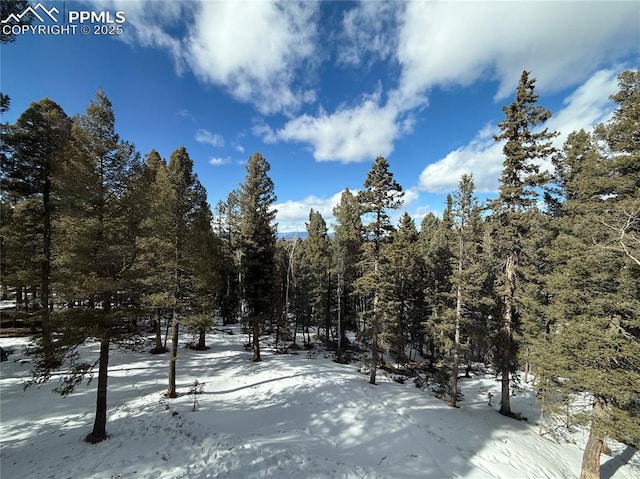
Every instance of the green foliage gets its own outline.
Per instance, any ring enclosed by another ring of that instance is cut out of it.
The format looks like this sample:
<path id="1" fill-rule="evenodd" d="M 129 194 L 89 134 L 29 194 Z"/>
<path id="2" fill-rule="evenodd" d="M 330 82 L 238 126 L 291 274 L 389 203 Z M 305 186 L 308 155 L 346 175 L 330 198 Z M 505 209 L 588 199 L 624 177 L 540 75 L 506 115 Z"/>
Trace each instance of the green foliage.
<path id="1" fill-rule="evenodd" d="M 542 379 L 539 386 L 545 393 L 550 409 L 556 408 L 557 398 L 586 394 L 593 399 L 594 408 L 569 413 L 574 420 L 586 424 L 591 423 L 591 436 L 601 439 L 608 437 L 636 445 L 640 439 L 640 332 L 640 266 L 629 253 L 633 247 L 633 236 L 638 230 L 633 206 L 640 195 L 638 159 L 637 114 L 640 108 L 640 98 L 637 93 L 640 76 L 638 72 L 628 71 L 620 75 L 621 91 L 612 97 L 619 105 L 611 121 L 596 128 L 597 143 L 592 136 L 582 131 L 571 134 L 565 143 L 563 152 L 555 159 L 558 173 L 558 204 L 550 225 L 556 233 L 550 251 L 551 268 L 544 284 L 551 298 L 545 311 L 548 323 L 543 340 L 536 344 L 537 368 Z"/>
<path id="2" fill-rule="evenodd" d="M 325 221 L 320 213 L 311 209 L 309 216 L 309 221 L 306 225 L 307 237 L 304 242 L 305 260 L 309 270 L 310 298 L 313 314 L 318 326 L 323 325 L 325 329 L 325 341 L 329 344 L 331 319 L 330 315 L 331 299 L 331 267 L 330 246 L 327 227 Z"/>
<path id="3" fill-rule="evenodd" d="M 333 226 L 334 230 L 334 235 L 332 239 L 332 250 L 333 262 L 335 269 L 337 293 L 339 304 L 339 310 L 341 321 L 344 325 L 341 334 L 347 327 L 356 328 L 357 296 L 353 287 L 359 274 L 358 266 L 361 260 L 363 241 L 363 225 L 362 227 L 360 205 L 356 196 L 351 193 L 349 189 L 345 189 L 342 193 L 340 203 L 334 208 L 333 212 L 336 222 Z"/>
<path id="4" fill-rule="evenodd" d="M 384 245 L 382 251 L 384 268 L 381 276 L 382 280 L 380 295 L 380 302 L 381 314 L 383 324 L 381 338 L 382 345 L 390 350 L 392 356 L 398 363 L 404 363 L 409 359 L 406 353 L 408 344 L 413 341 L 420 331 L 422 319 L 425 313 L 426 307 L 424 296 L 425 265 L 419 249 L 418 240 L 419 235 L 413 219 L 405 212 L 400 219 L 398 229 L 392 235 L 391 242 Z"/>
<path id="5" fill-rule="evenodd" d="M 273 182 L 268 175 L 271 166 L 261 154 L 256 153 L 248 159 L 245 181 L 241 186 L 238 199 L 239 207 L 239 250 L 241 254 L 240 269 L 242 276 L 242 284 L 243 298 L 248 309 L 248 318 L 252 325 L 253 333 L 254 361 L 260 361 L 259 344 L 259 324 L 268 319 L 275 319 L 278 312 L 274 310 L 277 288 L 274 281 L 276 271 L 275 256 L 275 227 L 273 223 L 276 212 L 272 205 L 276 200 Z"/>
<path id="6" fill-rule="evenodd" d="M 366 299 L 368 305 L 364 310 L 362 316 L 367 324 L 366 336 L 370 337 L 372 354 L 370 383 L 375 384 L 375 379 L 378 355 L 380 349 L 379 336 L 382 326 L 382 316 L 379 302 L 384 283 L 382 273 L 385 267 L 383 263 L 382 248 L 383 242 L 387 241 L 393 229 L 387 210 L 399 208 L 402 203 L 403 189 L 394 179 L 386 159 L 378 156 L 371 167 L 364 184 L 365 189 L 359 192 L 358 197 L 361 207 L 361 211 L 371 221 L 363 226 L 367 241 L 364 243 L 363 258 L 360 264 L 362 273 L 356 284 L 356 288 Z"/>
<path id="7" fill-rule="evenodd" d="M 555 150 L 550 142 L 555 135 L 546 128 L 535 132 L 535 128 L 547 121 L 551 116 L 551 112 L 536 104 L 538 96 L 535 92 L 535 79 L 529 78 L 529 72 L 523 71 L 516 92 L 516 98 L 510 105 L 503 107 L 505 118 L 499 125 L 500 133 L 494 137 L 496 141 L 506 140 L 503 151 L 505 157 L 500 182 L 500 195 L 492 204 L 492 219 L 493 247 L 503 273 L 496 275 L 495 288 L 501 302 L 502 311 L 495 335 L 496 363 L 502 374 L 501 414 L 511 415 L 509 400 L 509 374 L 516 370 L 518 342 L 513 338 L 519 328 L 523 287 L 522 266 L 527 254 L 524 243 L 531 230 L 532 216 L 531 212 L 535 210 L 539 189 L 547 183 L 549 176 L 540 172 L 539 161 L 553 156 Z"/>

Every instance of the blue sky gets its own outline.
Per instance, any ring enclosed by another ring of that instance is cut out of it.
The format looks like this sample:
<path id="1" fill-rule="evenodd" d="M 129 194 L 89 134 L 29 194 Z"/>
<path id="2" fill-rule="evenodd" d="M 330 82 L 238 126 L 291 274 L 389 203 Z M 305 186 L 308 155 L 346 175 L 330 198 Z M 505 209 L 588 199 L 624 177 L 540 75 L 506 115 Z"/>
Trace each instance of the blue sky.
<path id="1" fill-rule="evenodd" d="M 0 48 L 0 89 L 11 97 L 11 109 L 2 120 L 12 122 L 33 102 L 47 96 L 60 104 L 69 115 L 82 112 L 100 87 L 113 103 L 118 133 L 144 155 L 154 148 L 166 159 L 177 146 L 186 146 L 213 207 L 244 179 L 246 158 L 258 150 L 270 163 L 276 191 L 279 231 L 304 230 L 310 207 L 320 211 L 330 225 L 332 209 L 344 188 L 360 189 L 375 156 L 385 156 L 406 193 L 403 209 L 419 220 L 428 212 L 442 213 L 445 195 L 455 189 L 462 173 L 473 172 L 480 198 L 494 196 L 501 167 L 501 146 L 491 138 L 503 117 L 502 106 L 511 102 L 517 81 L 524 68 L 536 78 L 540 104 L 555 112 L 548 126 L 560 132 L 558 147 L 569 132 L 607 120 L 613 107 L 608 97 L 617 90 L 616 75 L 625 68 L 636 68 L 640 57 L 640 2 L 512 1 L 307 2 L 281 1 L 152 1 L 98 0 L 83 2 L 41 2 L 65 12 L 72 10 L 125 12 L 122 35 L 19 35 L 15 42 Z"/>

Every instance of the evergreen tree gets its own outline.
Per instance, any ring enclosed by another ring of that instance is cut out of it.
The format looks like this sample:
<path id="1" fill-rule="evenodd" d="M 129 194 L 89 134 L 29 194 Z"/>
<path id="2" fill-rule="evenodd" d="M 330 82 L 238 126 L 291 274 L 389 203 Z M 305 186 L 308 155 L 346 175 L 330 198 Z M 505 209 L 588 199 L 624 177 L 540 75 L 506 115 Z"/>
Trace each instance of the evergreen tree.
<path id="1" fill-rule="evenodd" d="M 474 184 L 472 175 L 462 174 L 458 189 L 453 195 L 452 211 L 453 229 L 451 234 L 453 242 L 452 246 L 453 258 L 455 263 L 451 278 L 455 300 L 454 336 L 450 401 L 451 407 L 456 407 L 458 396 L 458 374 L 462 351 L 462 334 L 469 334 L 474 317 L 478 317 L 480 302 L 480 289 L 486 277 L 486 273 L 482 271 L 481 263 L 483 226 L 477 199 L 474 195 Z"/>
<path id="2" fill-rule="evenodd" d="M 520 313 L 520 268 L 524 258 L 522 240 L 528 234 L 530 218 L 529 211 L 535 207 L 539 188 L 547 182 L 546 174 L 540 172 L 539 161 L 549 157 L 555 152 L 550 140 L 557 134 L 549 132 L 547 127 L 540 131 L 533 131 L 536 127 L 547 121 L 551 116 L 551 112 L 543 107 L 536 105 L 538 96 L 535 92 L 535 79 L 529 77 L 529 72 L 524 71 L 517 86 L 515 102 L 502 108 L 506 117 L 499 125 L 500 133 L 494 137 L 496 141 L 506 140 L 503 149 L 504 157 L 503 170 L 500 179 L 500 197 L 492 204 L 495 250 L 502 261 L 503 274 L 499 275 L 496 287 L 501 298 L 502 307 L 501 322 L 497 339 L 496 361 L 501 373 L 501 401 L 500 414 L 512 415 L 510 404 L 510 375 L 517 367 L 517 343 L 514 339 Z"/>
<path id="3" fill-rule="evenodd" d="M 607 149 L 607 169 L 610 175 L 604 178 L 607 194 L 615 195 L 616 200 L 612 208 L 606 210 L 601 221 L 609 234 L 601 243 L 601 247 L 612 249 L 622 252 L 637 265 L 640 265 L 640 196 L 637 192 L 640 188 L 640 139 L 637 132 L 640 128 L 640 66 L 634 70 L 623 71 L 618 77 L 620 91 L 610 98 L 619 106 L 614 112 L 612 120 L 597 127 L 595 133 L 597 138 L 603 141 Z"/>
<path id="4" fill-rule="evenodd" d="M 261 154 L 256 153 L 248 159 L 245 181 L 240 187 L 239 198 L 240 217 L 239 224 L 239 249 L 242 255 L 241 260 L 242 284 L 245 302 L 248 308 L 248 315 L 251 326 L 253 354 L 252 361 L 256 362 L 261 360 L 259 343 L 260 325 L 275 314 L 273 308 L 275 289 L 275 228 L 273 224 L 276 212 L 273 208 L 273 204 L 276 200 L 273 183 L 268 174 L 271 166 Z"/>
<path id="5" fill-rule="evenodd" d="M 410 337 L 411 325 L 421 321 L 425 312 L 424 289 L 425 265 L 418 246 L 418 231 L 412 218 L 405 212 L 400 219 L 397 231 L 392 232 L 392 241 L 383 246 L 384 263 L 386 267 L 383 271 L 383 286 L 380 299 L 383 321 L 382 343 L 388 346 L 393 357 L 400 363 L 406 363 L 408 359 L 406 352 Z"/>
<path id="6" fill-rule="evenodd" d="M 370 305 L 365 313 L 368 318 L 369 334 L 371 338 L 370 384 L 375 384 L 376 372 L 380 354 L 379 335 L 381 331 L 382 322 L 380 307 L 382 246 L 393 229 L 387 210 L 399 208 L 402 203 L 402 187 L 394 180 L 393 175 L 389 170 L 389 165 L 385 157 L 377 157 L 371 167 L 364 184 L 364 190 L 358 193 L 358 199 L 361 205 L 361 210 L 371 221 L 364 227 L 367 238 L 365 245 L 363 275 L 358 281 L 360 289 L 370 297 Z"/>
<path id="7" fill-rule="evenodd" d="M 188 243 L 189 258 L 194 276 L 192 282 L 192 310 L 195 314 L 188 317 L 186 324 L 193 333 L 198 335 L 198 341 L 194 348 L 198 350 L 206 350 L 205 335 L 211 329 L 214 310 L 219 293 L 223 290 L 221 258 L 219 253 L 222 240 L 215 235 L 212 227 L 213 217 L 208 203 L 203 201 L 197 208 Z"/>
<path id="8" fill-rule="evenodd" d="M 430 213 L 423 219 L 420 236 L 423 254 L 427 269 L 427 274 L 425 278 L 425 297 L 427 308 L 423 325 L 429 338 L 429 353 L 430 365 L 432 368 L 436 359 L 443 358 L 446 351 L 452 348 L 451 338 L 453 331 L 451 317 L 453 302 L 451 296 L 451 278 L 453 270 L 454 253 L 451 244 L 451 238 L 453 225 L 452 202 L 452 197 L 448 194 L 442 220 Z"/>
<path id="9" fill-rule="evenodd" d="M 60 169 L 69 151 L 71 122 L 60 106 L 47 98 L 32 104 L 4 134 L 4 149 L 9 154 L 3 155 L 2 172 L 2 183 L 3 201 L 7 202 L 12 213 L 8 222 L 3 221 L 3 254 L 6 258 L 2 281 L 3 285 L 9 283 L 21 290 L 32 288 L 39 290 L 39 299 L 32 306 L 42 324 L 41 348 L 47 365 L 55 367 L 58 361 L 53 355 L 50 321 L 50 314 L 53 308 L 52 273 L 53 223 L 57 212 Z M 13 271 L 13 275 L 6 277 L 6 273 Z"/>
<path id="10" fill-rule="evenodd" d="M 640 362 L 640 267 L 619 241 L 625 242 L 625 235 L 618 230 L 612 240 L 611 215 L 623 211 L 640 197 L 637 126 L 638 98 L 638 73 L 629 71 L 620 76 L 621 91 L 613 97 L 618 107 L 611 121 L 596 128 L 596 140 L 583 131 L 571 133 L 561 154 L 556 159 L 559 189 L 559 204 L 552 225 L 558 231 L 551 250 L 553 267 L 547 278 L 546 286 L 551 297 L 547 312 L 549 318 L 548 339 L 539 346 L 540 388 L 549 403 L 555 398 L 571 400 L 578 394 L 587 394 L 592 398 L 590 410 L 576 412 L 570 411 L 575 421 L 590 425 L 590 434 L 583 456 L 581 479 L 600 478 L 600 457 L 606 437 L 634 445 L 640 440 L 640 371 L 637 366 Z M 630 233 L 638 230 L 631 222 Z"/>
<path id="11" fill-rule="evenodd" d="M 179 332 L 179 324 L 191 316 L 198 303 L 198 296 L 194 286 L 197 274 L 190 239 L 194 233 L 194 226 L 201 211 L 202 206 L 206 201 L 206 193 L 193 170 L 193 163 L 185 147 L 178 147 L 170 156 L 168 167 L 168 177 L 174 192 L 175 201 L 171 208 L 172 215 L 171 234 L 171 244 L 173 252 L 173 271 L 172 296 L 171 345 L 169 363 L 169 383 L 166 396 L 172 398 L 177 397 L 176 384 L 176 367 Z"/>
<path id="12" fill-rule="evenodd" d="M 289 327 L 289 323 L 292 292 L 292 277 L 295 271 L 294 255 L 296 248 L 299 244 L 297 236 L 294 236 L 293 240 L 288 240 L 282 237 L 276 244 L 277 273 L 279 288 L 279 302 L 281 306 L 282 315 L 277 315 L 275 326 L 275 347 L 276 351 L 281 351 L 280 344 L 280 340 L 289 341 L 291 338 Z"/>
<path id="13" fill-rule="evenodd" d="M 173 286 L 175 266 L 175 257 L 173 245 L 174 237 L 172 233 L 175 221 L 174 217 L 175 193 L 169 177 L 166 163 L 154 149 L 146 157 L 142 175 L 144 199 L 146 210 L 141 225 L 142 231 L 137 240 L 139 252 L 137 266 L 140 278 L 142 295 L 142 307 L 152 315 L 155 328 L 155 345 L 151 352 L 160 353 L 168 351 L 162 341 L 162 317 L 172 310 L 174 303 Z"/>
<path id="14" fill-rule="evenodd" d="M 93 431 L 85 438 L 89 442 L 98 442 L 106 439 L 107 383 L 107 372 L 110 344 L 128 342 L 131 338 L 135 311 L 131 307 L 131 283 L 129 274 L 136 258 L 135 237 L 130 228 L 128 190 L 133 180 L 138 157 L 131 145 L 120 140 L 115 130 L 115 119 L 110 101 L 101 90 L 87 108 L 85 114 L 74 119 L 72 131 L 73 152 L 69 162 L 65 164 L 63 213 L 57 223 L 60 239 L 57 250 L 57 260 L 60 270 L 59 282 L 60 296 L 68 306 L 61 312 L 60 335 L 55 347 L 64 353 L 71 362 L 72 368 L 59 391 L 64 394 L 70 393 L 83 376 L 92 369 L 91 365 L 76 361 L 75 349 L 87 339 L 97 338 L 100 342 L 96 413 Z M 42 376 L 48 380 L 48 370 Z"/>
<path id="15" fill-rule="evenodd" d="M 297 342 L 298 329 L 302 332 L 304 347 L 310 347 L 310 335 L 309 328 L 312 317 L 312 308 L 311 291 L 315 288 L 311 281 L 311 274 L 309 265 L 307 259 L 304 241 L 295 238 L 289 255 L 289 265 L 290 285 L 288 314 L 293 314 L 294 318 L 294 327 L 293 346 L 295 350 L 298 347 Z"/>
<path id="16" fill-rule="evenodd" d="M 236 260 L 238 256 L 237 237 L 237 193 L 234 189 L 229 195 L 226 202 L 220 201 L 216 208 L 215 228 L 218 236 L 221 240 L 218 244 L 218 255 L 222 285 L 223 289 L 218 296 L 217 304 L 224 325 L 236 322 L 240 305 L 240 296 L 239 265 Z"/>
<path id="17" fill-rule="evenodd" d="M 309 221 L 306 225 L 307 237 L 304 242 L 306 257 L 310 275 L 309 281 L 312 286 L 310 293 L 312 310 L 317 326 L 324 325 L 326 346 L 329 347 L 331 335 L 331 319 L 330 315 L 331 297 L 330 243 L 329 245 L 327 226 L 324 219 L 320 213 L 311 209 L 309 216 Z"/>
<path id="18" fill-rule="evenodd" d="M 358 265 L 361 259 L 361 251 L 363 243 L 362 231 L 361 212 L 357 197 L 351 193 L 349 189 L 345 189 L 342 193 L 340 203 L 334 208 L 333 212 L 336 222 L 333 226 L 334 230 L 334 235 L 332 239 L 332 254 L 336 277 L 335 282 L 336 286 L 338 342 L 337 347 L 337 353 L 340 358 L 345 337 L 345 332 L 348 327 L 356 329 L 356 298 L 354 292 L 354 285 L 358 275 Z"/>

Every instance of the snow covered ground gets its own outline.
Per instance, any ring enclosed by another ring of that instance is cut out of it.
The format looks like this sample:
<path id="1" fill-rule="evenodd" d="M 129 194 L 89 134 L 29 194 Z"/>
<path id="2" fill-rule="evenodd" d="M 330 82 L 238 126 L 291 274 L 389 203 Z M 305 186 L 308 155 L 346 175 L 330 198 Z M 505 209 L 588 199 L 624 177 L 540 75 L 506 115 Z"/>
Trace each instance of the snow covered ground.
<path id="1" fill-rule="evenodd" d="M 208 335 L 209 351 L 195 351 L 181 347 L 177 364 L 179 399 L 167 400 L 161 395 L 166 389 L 167 355 L 111 350 L 109 381 L 108 440 L 92 446 L 82 440 L 92 427 L 95 403 L 95 381 L 65 399 L 50 392 L 56 382 L 23 391 L 22 384 L 31 369 L 21 353 L 25 338 L 0 338 L 0 345 L 15 352 L 1 366 L 0 391 L 0 474 L 2 478 L 72 478 L 76 479 L 133 478 L 434 478 L 578 478 L 585 435 L 579 434 L 575 444 L 558 444 L 537 435 L 537 409 L 531 395 L 524 391 L 513 397 L 512 409 L 530 418 L 526 423 L 500 416 L 487 402 L 487 392 L 499 396 L 499 383 L 487 375 L 461 381 L 464 400 L 456 410 L 414 386 L 411 379 L 400 385 L 380 371 L 378 386 L 367 384 L 368 376 L 357 372 L 361 364 L 339 365 L 317 350 L 291 355 L 275 354 L 265 346 L 262 363 L 251 363 L 245 335 L 217 332 Z M 614 457 L 603 456 L 602 478 L 631 479 L 640 477 L 640 453 L 613 443 Z M 189 390 L 195 380 L 204 384 L 195 412 Z M 88 345 L 86 353 L 97 355 L 99 344 Z"/>

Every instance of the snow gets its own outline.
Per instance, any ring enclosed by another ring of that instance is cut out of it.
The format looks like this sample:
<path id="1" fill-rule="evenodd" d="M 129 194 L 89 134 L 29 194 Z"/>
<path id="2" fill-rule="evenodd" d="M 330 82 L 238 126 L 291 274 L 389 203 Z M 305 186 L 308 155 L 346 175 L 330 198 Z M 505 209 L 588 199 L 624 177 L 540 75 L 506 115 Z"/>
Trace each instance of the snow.
<path id="1" fill-rule="evenodd" d="M 64 399 L 51 392 L 57 381 L 24 391 L 22 386 L 31 369 L 21 350 L 26 338 L 0 338 L 0 346 L 15 352 L 1 366 L 0 389 L 0 416 L 1 476 L 14 479 L 25 478 L 118 478 L 299 478 L 505 478 L 578 478 L 586 432 L 576 435 L 576 444 L 559 444 L 538 435 L 538 410 L 532 395 L 525 387 L 512 398 L 512 409 L 528 417 L 527 423 L 498 415 L 499 383 L 490 375 L 479 375 L 459 383 L 465 398 L 457 409 L 451 408 L 408 380 L 402 385 L 380 370 L 378 385 L 368 385 L 368 376 L 358 372 L 362 363 L 337 364 L 322 350 L 302 351 L 297 355 L 276 354 L 265 340 L 261 363 L 252 363 L 244 346 L 248 336 L 217 331 L 207 335 L 208 351 L 196 351 L 180 347 L 177 366 L 179 398 L 165 400 L 168 356 L 112 349 L 109 372 L 108 441 L 92 445 L 82 441 L 93 425 L 96 380 Z M 640 455 L 621 445 L 611 444 L 615 457 L 602 456 L 602 478 L 629 479 L 640 477 Z M 194 410 L 194 395 L 187 394 L 196 380 L 204 385 Z M 92 342 L 82 353 L 97 356 L 100 346 Z M 488 405 L 488 392 L 494 394 L 493 407 Z"/>

